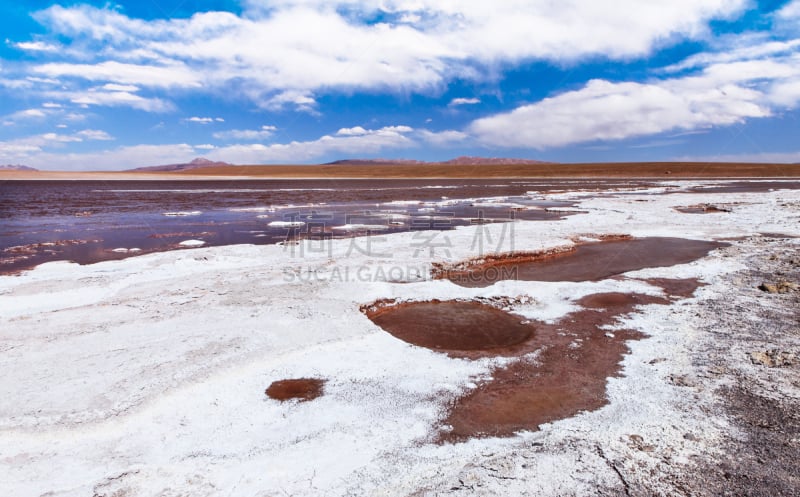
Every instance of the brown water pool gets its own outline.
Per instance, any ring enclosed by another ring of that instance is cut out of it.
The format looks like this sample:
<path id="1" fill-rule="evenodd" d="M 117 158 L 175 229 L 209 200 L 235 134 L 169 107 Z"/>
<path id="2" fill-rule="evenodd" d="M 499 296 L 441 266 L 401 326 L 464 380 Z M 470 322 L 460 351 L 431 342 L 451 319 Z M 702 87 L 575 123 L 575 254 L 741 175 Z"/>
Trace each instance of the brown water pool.
<path id="1" fill-rule="evenodd" d="M 314 378 L 299 378 L 297 379 L 288 379 L 275 381 L 266 389 L 265 394 L 269 397 L 276 400 L 283 401 L 294 399 L 301 401 L 309 401 L 322 396 L 325 380 Z"/>
<path id="2" fill-rule="evenodd" d="M 528 281 L 596 281 L 627 272 L 652 267 L 665 267 L 692 262 L 705 256 L 713 250 L 728 245 L 722 242 L 697 240 L 669 237 L 648 237 L 587 243 L 577 245 L 571 249 L 553 254 L 534 254 L 510 255 L 461 269 L 441 271 L 438 277 L 447 279 L 463 287 L 488 287 L 502 279 L 514 279 Z"/>
<path id="3" fill-rule="evenodd" d="M 529 322 L 518 316 L 479 302 L 441 301 L 405 303 L 372 307 L 364 312 L 372 321 L 399 339 L 464 359 L 502 356 L 515 359 L 509 365 L 493 369 L 491 378 L 451 403 L 435 437 L 440 442 L 456 442 L 476 437 L 509 436 L 524 430 L 537 430 L 541 424 L 573 416 L 583 411 L 595 410 L 608 403 L 605 389 L 607 378 L 620 375 L 622 357 L 629 351 L 627 341 L 643 338 L 643 333 L 633 330 L 616 330 L 610 333 L 604 328 L 641 305 L 667 304 L 677 298 L 689 296 L 700 284 L 697 280 L 660 279 L 647 282 L 663 289 L 667 297 L 619 293 L 599 293 L 586 296 L 576 301 L 582 308 L 551 324 L 537 321 Z"/>

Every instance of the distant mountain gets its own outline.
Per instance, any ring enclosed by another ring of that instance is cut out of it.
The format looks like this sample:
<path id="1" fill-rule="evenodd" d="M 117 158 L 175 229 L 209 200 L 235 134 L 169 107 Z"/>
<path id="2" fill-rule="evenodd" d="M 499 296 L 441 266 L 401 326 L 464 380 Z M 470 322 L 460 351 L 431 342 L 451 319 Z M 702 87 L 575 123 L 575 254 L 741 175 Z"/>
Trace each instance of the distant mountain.
<path id="1" fill-rule="evenodd" d="M 442 162 L 442 164 L 465 165 L 474 165 L 491 164 L 495 165 L 516 164 L 545 164 L 549 162 L 545 161 L 535 160 L 530 159 L 510 158 L 492 158 L 469 156 L 461 156 L 450 160 Z"/>
<path id="2" fill-rule="evenodd" d="M 128 171 L 139 172 L 168 172 L 181 171 L 208 167 L 231 166 L 232 164 L 214 161 L 204 158 L 197 158 L 188 163 L 174 164 L 143 167 L 128 170 Z"/>
<path id="3" fill-rule="evenodd" d="M 439 162 L 432 162 L 404 159 L 345 159 L 327 163 L 322 165 L 369 165 L 392 164 L 403 164 L 416 165 L 435 164 L 440 165 L 444 164 L 449 165 L 498 165 L 531 164 L 545 164 L 549 162 L 529 159 L 507 158 L 493 158 L 466 156 L 462 156 L 450 160 Z"/>
<path id="4" fill-rule="evenodd" d="M 379 158 L 377 159 L 346 159 L 329 162 L 321 165 L 367 165 L 390 164 L 426 164 L 426 161 L 421 161 L 409 159 L 387 159 Z"/>
<path id="5" fill-rule="evenodd" d="M 10 170 L 17 171 L 38 171 L 38 169 L 31 167 L 23 165 L 0 165 L 0 170 L 6 170 L 6 171 Z"/>

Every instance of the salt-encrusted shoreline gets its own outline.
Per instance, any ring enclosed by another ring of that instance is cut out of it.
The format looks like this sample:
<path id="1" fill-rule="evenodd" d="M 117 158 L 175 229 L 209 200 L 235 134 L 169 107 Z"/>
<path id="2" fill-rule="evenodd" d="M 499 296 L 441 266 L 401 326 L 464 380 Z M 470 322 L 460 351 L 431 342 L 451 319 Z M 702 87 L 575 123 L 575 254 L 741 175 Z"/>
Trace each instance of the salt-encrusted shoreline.
<path id="1" fill-rule="evenodd" d="M 765 454 L 729 469 L 718 469 L 729 453 L 747 446 L 756 428 L 784 440 L 776 466 L 798 458 L 797 425 L 791 409 L 799 399 L 798 364 L 772 367 L 753 363 L 749 353 L 774 349 L 798 353 L 797 293 L 771 294 L 755 288 L 767 278 L 797 280 L 798 241 L 758 236 L 758 232 L 799 235 L 800 191 L 763 193 L 699 193 L 603 195 L 578 201 L 585 213 L 557 220 L 475 226 L 439 233 L 426 244 L 418 232 L 363 238 L 332 240 L 330 245 L 226 246 L 153 254 L 87 266 L 52 262 L 20 276 L 0 277 L 0 361 L 4 372 L 0 385 L 0 492 L 4 495 L 196 495 L 408 495 L 471 492 L 487 495 L 687 494 L 705 495 L 746 486 Z M 669 305 L 646 305 L 619 323 L 650 335 L 630 344 L 631 352 L 624 360 L 623 377 L 608 380 L 609 405 L 514 437 L 438 445 L 429 436 L 451 400 L 470 389 L 501 359 L 461 360 L 403 343 L 378 328 L 359 312 L 359 306 L 381 299 L 414 300 L 532 296 L 511 309 L 529 318 L 552 321 L 573 310 L 579 297 L 600 292 L 660 293 L 643 278 L 701 278 L 706 284 L 692 298 Z M 432 262 L 451 264 L 476 257 L 480 241 L 485 251 L 544 250 L 571 244 L 576 235 L 620 234 L 738 240 L 695 263 L 628 273 L 629 278 L 577 283 L 504 281 L 486 288 L 463 288 L 445 280 L 382 278 L 396 268 L 429 268 Z M 282 403 L 266 398 L 263 391 L 274 379 L 325 377 L 324 395 L 310 402 Z M 750 423 L 744 398 L 768 398 L 782 422 Z M 704 203 L 725 204 L 732 212 L 681 214 L 673 208 Z M 708 477 L 715 485 L 700 485 Z"/>

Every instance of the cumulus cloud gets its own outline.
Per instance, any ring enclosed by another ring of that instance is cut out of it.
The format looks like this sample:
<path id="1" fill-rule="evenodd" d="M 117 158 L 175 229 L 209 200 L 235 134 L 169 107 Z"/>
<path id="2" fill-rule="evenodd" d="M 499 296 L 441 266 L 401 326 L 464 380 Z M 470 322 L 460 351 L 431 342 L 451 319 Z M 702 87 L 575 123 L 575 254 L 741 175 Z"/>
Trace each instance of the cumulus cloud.
<path id="1" fill-rule="evenodd" d="M 76 104 L 86 107 L 92 106 L 129 107 L 148 112 L 167 112 L 175 109 L 173 104 L 160 98 L 151 98 L 145 97 L 126 91 L 106 91 L 91 89 L 86 91 L 60 91 L 46 92 L 44 95 L 49 98 L 64 99 Z"/>
<path id="2" fill-rule="evenodd" d="M 106 91 L 138 92 L 139 91 L 139 87 L 132 85 L 127 85 L 112 83 L 108 83 L 99 88 Z"/>
<path id="3" fill-rule="evenodd" d="M 48 170 L 118 170 L 145 166 L 187 162 L 197 155 L 195 148 L 187 144 L 149 145 L 142 145 L 126 146 L 94 152 L 74 153 L 61 152 L 57 153 L 42 151 L 40 147 L 29 147 L 25 150 L 13 151 L 0 142 L 0 162 L 22 162 L 30 166 Z"/>
<path id="4" fill-rule="evenodd" d="M 23 42 L 15 43 L 14 46 L 19 49 L 27 51 L 42 52 L 53 52 L 58 50 L 58 46 L 52 44 L 46 43 L 39 41 L 34 41 L 32 42 Z"/>
<path id="5" fill-rule="evenodd" d="M 85 140 L 112 140 L 113 138 L 104 131 L 87 129 L 73 134 L 44 133 L 0 142 L 0 162 L 25 162 L 29 164 L 32 159 L 41 164 L 41 157 L 52 157 L 54 154 L 45 151 L 49 149 L 59 149 L 70 143 L 81 142 Z"/>
<path id="6" fill-rule="evenodd" d="M 771 40 L 766 38 L 761 34 L 743 34 L 745 35 L 726 36 L 717 42 L 717 51 L 703 52 L 693 55 L 682 61 L 664 68 L 663 72 L 673 73 L 688 69 L 704 68 L 716 64 L 722 64 L 743 61 L 769 60 L 793 55 L 800 47 L 800 39 L 780 40 Z"/>
<path id="7" fill-rule="evenodd" d="M 81 142 L 85 140 L 114 140 L 109 134 L 101 130 L 86 129 L 69 135 L 53 133 L 47 133 L 14 139 L 3 143 L 7 144 L 22 145 L 26 145 L 41 148 L 61 144 L 75 142 Z"/>
<path id="8" fill-rule="evenodd" d="M 9 118 L 16 119 L 37 119 L 46 117 L 48 115 L 47 112 L 40 109 L 28 109 L 16 112 L 8 116 Z"/>
<path id="9" fill-rule="evenodd" d="M 188 122 L 200 124 L 209 124 L 215 122 L 224 122 L 224 119 L 220 118 L 205 117 L 191 116 L 193 117 L 186 118 L 185 121 Z"/>
<path id="10" fill-rule="evenodd" d="M 71 135 L 40 135 L 10 142 L 0 142 L 0 162 L 23 162 L 34 167 L 49 169 L 82 170 L 89 167 L 95 170 L 123 169 L 151 165 L 186 162 L 201 153 L 212 159 L 242 164 L 282 163 L 295 163 L 310 162 L 330 154 L 353 156 L 418 146 L 412 135 L 417 131 L 407 126 L 389 126 L 371 130 L 365 129 L 363 134 L 353 135 L 325 135 L 315 140 L 297 141 L 267 145 L 257 143 L 222 146 L 207 144 L 193 146 L 186 144 L 124 146 L 100 151 L 79 153 L 52 152 L 45 150 L 59 142 L 87 140 L 91 134 L 98 140 L 99 132 L 88 130 Z"/>
<path id="11" fill-rule="evenodd" d="M 454 106 L 469 105 L 480 104 L 481 100 L 477 98 L 453 98 L 448 105 L 452 107 Z"/>
<path id="12" fill-rule="evenodd" d="M 0 141 L 0 158 L 2 158 L 4 162 L 12 162 L 16 160 L 20 157 L 28 157 L 28 153 L 35 152 L 42 150 L 39 146 L 10 142 L 6 142 Z"/>
<path id="13" fill-rule="evenodd" d="M 591 81 L 583 88 L 520 107 L 510 112 L 476 120 L 470 125 L 470 131 L 483 143 L 495 146 L 540 149 L 596 140 L 615 140 L 659 133 L 672 130 L 686 130 L 740 122 L 749 117 L 764 117 L 770 115 L 770 110 L 761 104 L 763 95 L 757 91 L 733 85 L 719 87 L 709 85 L 697 77 L 649 84 L 633 83 L 613 83 L 601 80 Z"/>
<path id="14" fill-rule="evenodd" d="M 356 126 L 351 128 L 342 128 L 337 131 L 335 135 L 344 136 L 359 136 L 367 134 L 368 132 L 366 129 L 360 126 Z"/>
<path id="15" fill-rule="evenodd" d="M 259 129 L 253 130 L 232 130 L 217 132 L 213 134 L 214 138 L 222 140 L 240 140 L 247 141 L 262 140 L 271 136 L 277 129 L 275 126 L 265 125 Z"/>
<path id="16" fill-rule="evenodd" d="M 33 72 L 55 78 L 67 76 L 92 81 L 107 81 L 118 84 L 133 85 L 162 88 L 197 88 L 201 86 L 200 76 L 183 64 L 178 62 L 168 65 L 155 65 L 122 63 L 114 61 L 105 61 L 94 64 L 66 63 L 48 63 L 33 67 Z"/>
<path id="17" fill-rule="evenodd" d="M 308 162 L 332 154 L 348 156 L 356 156 L 360 154 L 370 154 L 385 150 L 408 148 L 418 145 L 409 135 L 415 132 L 413 128 L 406 126 L 388 126 L 373 130 L 357 127 L 344 129 L 334 135 L 325 135 L 315 140 L 265 145 L 261 144 L 235 145 L 217 148 L 208 156 L 217 160 L 247 164 L 272 163 L 280 162 L 289 163 L 297 163 Z"/>
<path id="18" fill-rule="evenodd" d="M 19 111 L 3 116 L 3 126 L 13 126 L 19 123 L 34 122 L 40 122 L 52 114 L 52 109 L 46 109 L 32 108 Z"/>
<path id="19" fill-rule="evenodd" d="M 748 4 L 747 0 L 675 0 L 671 2 L 624 0 L 610 4 L 587 0 L 570 0 L 556 4 L 545 0 L 498 0 L 494 2 L 445 2 L 429 0 L 307 0 L 303 1 L 247 2 L 243 15 L 219 12 L 198 13 L 189 18 L 148 21 L 129 17 L 113 10 L 80 5 L 70 7 L 54 6 L 37 13 L 36 17 L 50 32 L 39 39 L 18 43 L 39 44 L 71 39 L 61 61 L 33 64 L 30 70 L 45 77 L 134 86 L 151 89 L 223 92 L 233 87 L 270 111 L 287 107 L 304 112 L 317 112 L 315 93 L 359 89 L 424 92 L 438 90 L 452 78 L 484 78 L 486 67 L 535 59 L 563 62 L 601 55 L 615 60 L 648 55 L 655 47 L 675 37 L 696 38 L 706 36 L 708 20 L 733 17 Z M 471 99 L 457 99 L 454 105 L 473 103 Z M 383 21 L 374 23 L 377 14 Z"/>
<path id="20" fill-rule="evenodd" d="M 476 120 L 467 129 L 487 146 L 531 148 L 541 149 L 584 142 L 617 140 L 672 131 L 686 131 L 740 123 L 748 119 L 767 117 L 787 109 L 795 108 L 800 102 L 800 39 L 777 42 L 768 39 L 751 46 L 734 39 L 734 48 L 725 52 L 700 53 L 660 72 L 670 74 L 688 70 L 688 75 L 644 82 L 612 82 L 594 79 L 580 89 L 563 93 L 495 115 Z M 752 43 L 752 35 L 742 35 Z"/>
<path id="21" fill-rule="evenodd" d="M 85 129 L 76 133 L 76 136 L 88 140 L 107 141 L 114 140 L 114 138 L 106 132 L 102 130 Z"/>
<path id="22" fill-rule="evenodd" d="M 455 130 L 448 130 L 436 132 L 425 130 L 420 130 L 419 135 L 425 142 L 435 146 L 448 146 L 464 142 L 469 136 L 467 133 Z"/>
<path id="23" fill-rule="evenodd" d="M 316 108 L 318 103 L 309 92 L 298 90 L 286 90 L 270 97 L 265 101 L 259 101 L 258 104 L 265 109 L 275 111 L 281 110 L 286 107 L 290 107 L 299 112 L 303 112 L 311 114 L 318 114 Z M 248 91 L 258 100 L 256 96 L 263 92 L 262 88 Z"/>
<path id="24" fill-rule="evenodd" d="M 777 17 L 782 20 L 795 20 L 800 19 L 800 0 L 792 0 L 779 10 L 776 14 Z"/>

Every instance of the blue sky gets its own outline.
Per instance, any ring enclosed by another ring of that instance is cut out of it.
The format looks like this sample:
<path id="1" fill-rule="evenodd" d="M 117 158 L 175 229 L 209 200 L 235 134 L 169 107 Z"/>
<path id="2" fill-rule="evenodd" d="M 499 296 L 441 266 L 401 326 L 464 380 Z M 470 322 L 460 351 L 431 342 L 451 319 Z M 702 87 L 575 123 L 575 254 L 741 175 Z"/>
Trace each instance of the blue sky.
<path id="1" fill-rule="evenodd" d="M 320 163 L 345 158 L 400 158 L 441 161 L 461 154 L 563 161 L 720 160 L 800 162 L 800 0 L 674 0 L 670 1 L 530 0 L 461 1 L 449 0 L 227 0 L 33 1 L 0 3 L 3 39 L 0 48 L 0 164 L 22 164 L 53 170 L 109 170 L 187 161 L 200 156 L 241 164 Z"/>

